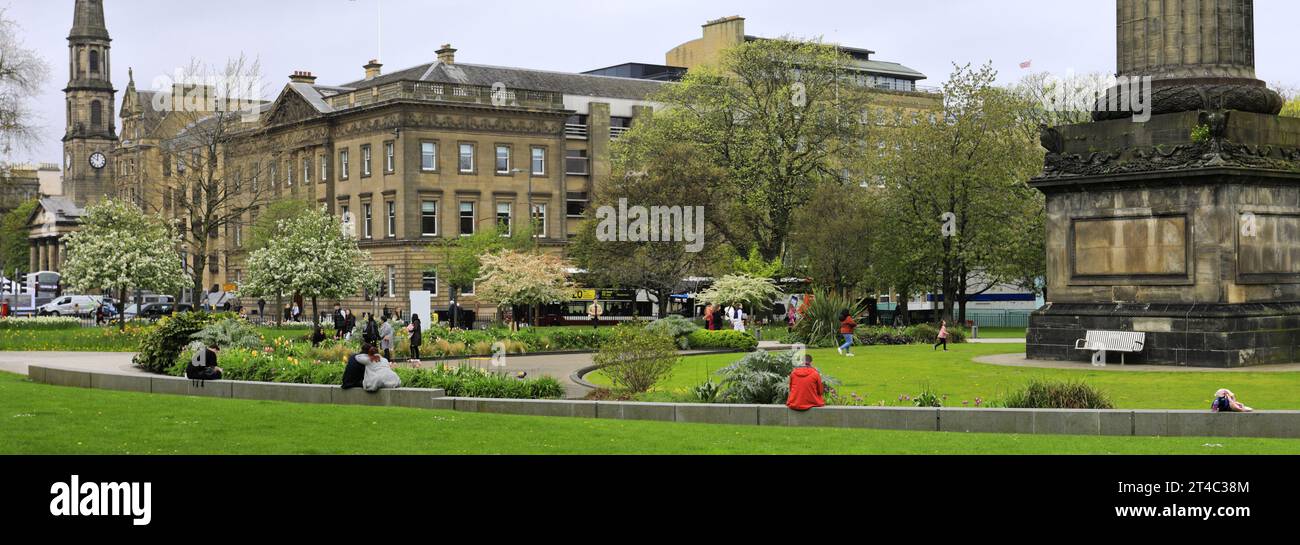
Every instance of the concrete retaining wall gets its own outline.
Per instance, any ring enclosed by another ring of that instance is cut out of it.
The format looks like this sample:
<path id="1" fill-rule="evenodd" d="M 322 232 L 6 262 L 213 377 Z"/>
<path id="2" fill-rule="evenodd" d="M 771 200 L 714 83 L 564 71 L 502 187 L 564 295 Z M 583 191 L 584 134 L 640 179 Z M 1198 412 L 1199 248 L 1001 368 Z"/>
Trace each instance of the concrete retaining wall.
<path id="1" fill-rule="evenodd" d="M 399 389 L 369 393 L 359 390 L 343 390 L 336 386 L 224 381 L 211 381 L 200 384 L 182 378 L 154 376 L 109 374 L 29 365 L 29 377 L 34 381 L 55 385 L 168 394 L 313 403 L 389 406 L 499 414 L 741 425 L 875 429 L 969 433 L 1050 434 L 1096 436 L 1160 436 L 1300 438 L 1300 410 L 1251 413 L 1212 413 L 1205 411 L 1099 410 L 1038 410 L 1004 409 L 880 407 L 826 407 L 804 412 L 793 411 L 781 406 L 616 402 L 450 398 L 441 390 Z"/>
<path id="2" fill-rule="evenodd" d="M 359 389 L 344 390 L 337 386 L 233 381 L 194 381 L 180 377 L 115 374 L 30 365 L 28 375 L 31 380 L 52 385 L 161 394 L 291 402 L 298 403 L 391 406 L 431 409 L 436 408 L 434 401 L 445 396 L 445 391 L 440 389 L 393 389 L 370 393 Z"/>

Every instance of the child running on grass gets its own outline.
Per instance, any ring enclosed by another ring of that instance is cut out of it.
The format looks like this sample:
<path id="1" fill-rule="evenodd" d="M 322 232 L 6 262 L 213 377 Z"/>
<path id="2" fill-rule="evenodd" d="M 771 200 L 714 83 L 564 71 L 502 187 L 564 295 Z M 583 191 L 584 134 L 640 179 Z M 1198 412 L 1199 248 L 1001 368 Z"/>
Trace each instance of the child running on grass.
<path id="1" fill-rule="evenodd" d="M 838 351 L 841 355 L 845 355 L 851 357 L 855 356 L 850 351 L 853 343 L 854 333 L 857 325 L 850 311 L 846 309 L 841 312 L 841 318 L 840 332 L 844 339 L 844 343 L 838 347 Z"/>

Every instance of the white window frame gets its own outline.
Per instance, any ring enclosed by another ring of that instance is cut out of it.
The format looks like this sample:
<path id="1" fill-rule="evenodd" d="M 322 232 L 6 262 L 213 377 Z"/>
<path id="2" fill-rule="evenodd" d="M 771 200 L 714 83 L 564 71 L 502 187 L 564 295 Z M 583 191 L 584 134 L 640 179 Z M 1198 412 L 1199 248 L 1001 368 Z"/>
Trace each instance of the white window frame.
<path id="1" fill-rule="evenodd" d="M 533 221 L 532 225 L 538 226 L 537 230 L 534 234 L 535 238 L 547 238 L 547 203 L 532 203 L 530 213 L 530 221 Z"/>
<path id="2" fill-rule="evenodd" d="M 390 174 L 395 172 L 395 142 L 389 141 L 384 143 L 385 149 L 385 173 Z"/>
<path id="3" fill-rule="evenodd" d="M 386 220 L 387 238 L 396 238 L 396 202 L 391 200 L 386 202 Z"/>
<path id="4" fill-rule="evenodd" d="M 510 146 L 506 145 L 497 145 L 494 159 L 495 170 L 497 174 L 511 174 L 512 151 Z M 500 152 L 505 151 L 505 165 L 503 169 L 500 163 L 502 157 Z"/>
<path id="5" fill-rule="evenodd" d="M 437 151 L 437 143 L 430 141 L 421 141 L 421 170 L 424 172 L 437 172 L 438 168 Z M 431 148 L 431 151 L 426 152 L 426 147 Z M 428 164 L 425 163 L 428 158 Z"/>
<path id="6" fill-rule="evenodd" d="M 346 147 L 339 151 L 340 175 L 340 180 L 345 180 L 349 179 L 349 170 L 350 164 L 349 151 Z"/>
<path id="7" fill-rule="evenodd" d="M 460 143 L 458 146 L 457 165 L 459 174 L 472 174 L 475 172 L 476 150 L 476 146 L 471 143 Z M 469 152 L 469 166 L 467 170 L 464 164 L 466 148 Z"/>
<path id="8" fill-rule="evenodd" d="M 438 236 L 439 227 L 438 214 L 438 207 L 439 201 L 435 200 L 421 200 L 420 218 L 421 224 L 421 235 L 424 237 L 434 237 Z M 426 216 L 426 211 L 425 206 L 432 204 L 433 232 L 426 232 L 424 227 Z"/>
<path id="9" fill-rule="evenodd" d="M 506 201 L 497 202 L 496 211 L 496 224 L 499 228 L 502 224 L 501 220 L 503 208 L 506 214 L 505 217 L 505 232 L 500 235 L 503 237 L 508 237 L 512 235 L 513 229 L 513 203 Z"/>
<path id="10" fill-rule="evenodd" d="M 531 149 L 530 162 L 530 171 L 533 176 L 546 176 L 546 148 L 533 146 Z M 539 160 L 541 164 L 540 171 L 538 168 L 538 164 Z M 538 156 L 538 152 L 540 152 L 540 157 Z"/>
<path id="11" fill-rule="evenodd" d="M 362 146 L 363 164 L 362 174 L 364 178 L 373 175 L 372 150 L 370 145 Z"/>
<path id="12" fill-rule="evenodd" d="M 460 236 L 465 237 L 471 236 L 475 234 L 477 225 L 476 216 L 476 203 L 473 201 L 460 201 L 458 205 L 457 223 Z M 470 221 L 470 230 L 467 234 L 464 228 L 465 210 L 465 205 L 469 205 Z"/>
<path id="13" fill-rule="evenodd" d="M 372 240 L 373 238 L 372 228 L 373 208 L 373 204 L 368 202 L 363 204 L 364 223 L 363 228 L 363 237 L 368 240 Z"/>

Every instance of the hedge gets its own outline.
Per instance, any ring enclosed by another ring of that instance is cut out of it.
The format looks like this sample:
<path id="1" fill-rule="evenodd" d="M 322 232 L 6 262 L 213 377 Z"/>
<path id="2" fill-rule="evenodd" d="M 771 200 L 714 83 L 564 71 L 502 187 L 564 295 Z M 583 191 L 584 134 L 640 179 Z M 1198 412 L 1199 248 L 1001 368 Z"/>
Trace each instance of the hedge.
<path id="1" fill-rule="evenodd" d="M 691 349 L 725 349 L 744 352 L 751 352 L 757 349 L 758 345 L 757 339 L 749 333 L 732 330 L 717 330 L 713 331 L 700 329 L 690 333 L 686 338 Z"/>

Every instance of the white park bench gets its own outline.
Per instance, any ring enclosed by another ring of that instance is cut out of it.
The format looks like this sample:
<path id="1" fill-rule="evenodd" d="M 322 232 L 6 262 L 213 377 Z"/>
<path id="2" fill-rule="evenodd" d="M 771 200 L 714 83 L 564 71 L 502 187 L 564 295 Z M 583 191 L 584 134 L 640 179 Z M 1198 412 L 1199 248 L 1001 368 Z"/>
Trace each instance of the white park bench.
<path id="1" fill-rule="evenodd" d="M 1094 351 L 1091 361 L 1094 366 L 1105 366 L 1107 352 L 1119 352 L 1121 356 L 1121 364 L 1124 364 L 1124 354 L 1141 352 L 1144 348 L 1145 338 L 1145 333 L 1139 332 L 1113 331 L 1087 331 L 1085 339 L 1076 340 L 1076 350 Z"/>

